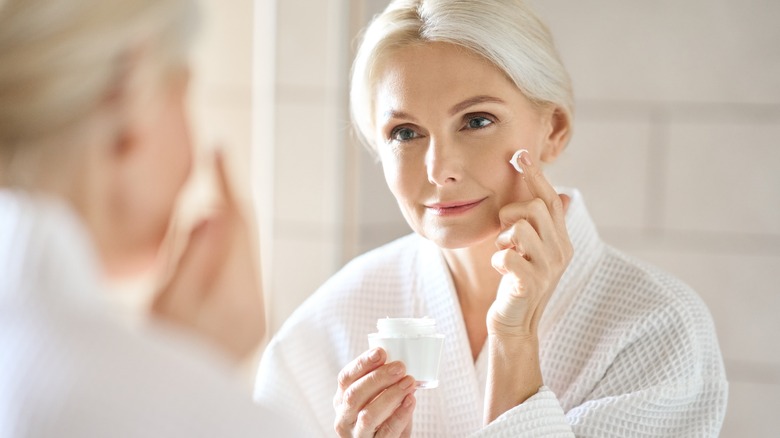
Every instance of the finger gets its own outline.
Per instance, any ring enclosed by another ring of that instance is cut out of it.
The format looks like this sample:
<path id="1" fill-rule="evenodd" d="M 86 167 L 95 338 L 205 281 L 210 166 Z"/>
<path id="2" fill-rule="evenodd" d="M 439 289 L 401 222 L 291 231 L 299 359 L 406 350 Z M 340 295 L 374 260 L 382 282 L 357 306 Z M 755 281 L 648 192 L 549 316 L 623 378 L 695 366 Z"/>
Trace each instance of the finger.
<path id="1" fill-rule="evenodd" d="M 380 429 L 403 403 L 407 395 L 415 390 L 414 385 L 415 381 L 413 377 L 407 375 L 396 383 L 388 387 L 378 395 L 370 401 L 368 405 L 363 408 L 358 416 L 356 424 L 357 429 L 360 433 L 368 431 L 372 435 Z M 405 427 L 399 427 L 394 436 L 399 436 Z"/>
<path id="2" fill-rule="evenodd" d="M 500 249 L 512 249 L 520 255 L 526 255 L 528 252 L 528 246 L 530 242 L 540 240 L 539 235 L 530 222 L 524 219 L 519 219 L 508 228 L 501 232 L 496 239 L 496 246 Z"/>
<path id="3" fill-rule="evenodd" d="M 406 376 L 406 370 L 404 365 L 400 362 L 392 362 L 383 365 L 376 369 L 366 374 L 344 390 L 341 402 L 342 416 L 341 421 L 350 424 L 354 424 L 365 407 L 391 386 L 396 384 Z M 400 398 L 396 401 L 396 405 L 400 403 Z M 384 419 L 376 424 L 377 427 Z"/>
<path id="4" fill-rule="evenodd" d="M 383 365 L 386 358 L 386 354 L 382 348 L 376 348 L 367 351 L 356 358 L 344 367 L 343 367 L 338 376 L 338 383 L 339 389 L 343 391 L 368 373 Z"/>
<path id="5" fill-rule="evenodd" d="M 544 242 L 554 242 L 558 237 L 561 231 L 555 224 L 550 211 L 544 201 L 539 198 L 533 198 L 532 200 L 522 203 L 512 203 L 505 205 L 499 212 L 499 219 L 502 227 L 505 231 L 510 229 L 519 223 L 526 222 L 532 226 L 533 233 L 538 235 Z"/>
<path id="6" fill-rule="evenodd" d="M 416 405 L 416 399 L 413 392 L 405 396 L 401 404 L 385 422 L 381 426 L 375 436 L 380 438 L 399 437 L 407 437 L 411 435 L 413 413 Z"/>
<path id="7" fill-rule="evenodd" d="M 204 220 L 192 230 L 185 248 L 175 269 L 173 276 L 167 286 L 162 289 L 156 297 L 152 306 L 152 311 L 158 314 L 168 314 L 181 315 L 190 314 L 198 309 L 203 300 L 203 296 L 217 275 L 220 260 L 224 252 L 223 245 L 218 244 L 224 240 L 220 235 L 223 231 L 214 220 Z"/>
<path id="8" fill-rule="evenodd" d="M 225 204 L 227 206 L 231 208 L 235 206 L 235 198 L 233 190 L 228 177 L 224 155 L 221 149 L 217 149 L 214 154 L 214 168 L 217 181 L 217 186 L 220 198 Z"/>
<path id="9" fill-rule="evenodd" d="M 501 250 L 493 254 L 491 258 L 491 263 L 494 269 L 504 276 L 511 276 L 516 279 L 517 288 L 517 292 L 520 293 L 526 289 L 526 282 L 522 279 L 531 278 L 534 271 L 532 263 L 513 250 Z"/>
<path id="10" fill-rule="evenodd" d="M 530 155 L 526 150 L 520 154 L 519 161 L 524 172 L 524 179 L 532 195 L 542 199 L 547 206 L 555 222 L 560 225 L 564 223 L 564 218 L 563 203 L 558 194 L 542 172 L 541 168 L 532 162 Z"/>
<path id="11" fill-rule="evenodd" d="M 532 255 L 535 256 L 539 254 L 538 251 L 542 246 L 542 240 L 537 231 L 529 221 L 521 219 L 499 234 L 496 240 L 497 247 L 502 250 L 505 249 L 511 249 L 530 260 Z"/>

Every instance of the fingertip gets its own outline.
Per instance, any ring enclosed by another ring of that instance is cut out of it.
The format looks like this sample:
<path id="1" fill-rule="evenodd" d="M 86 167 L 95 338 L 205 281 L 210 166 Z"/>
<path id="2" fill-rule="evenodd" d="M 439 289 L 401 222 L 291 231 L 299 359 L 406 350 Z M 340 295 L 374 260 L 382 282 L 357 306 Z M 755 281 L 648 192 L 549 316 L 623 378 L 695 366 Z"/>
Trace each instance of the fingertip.
<path id="1" fill-rule="evenodd" d="M 565 194 L 559 194 L 562 204 L 562 209 L 564 213 L 566 213 L 571 201 L 571 197 Z"/>
<path id="2" fill-rule="evenodd" d="M 368 358 L 369 362 L 374 363 L 380 362 L 384 354 L 384 350 L 382 348 L 378 347 L 368 352 Z"/>
<path id="3" fill-rule="evenodd" d="M 409 393 L 404 399 L 401 405 L 405 408 L 410 408 L 415 404 L 416 400 L 414 393 Z"/>
<path id="4" fill-rule="evenodd" d="M 525 149 L 518 149 L 512 156 L 509 162 L 515 169 L 518 173 L 523 174 L 524 172 L 523 168 L 520 162 L 519 161 L 520 156 L 523 152 L 527 152 L 527 150 Z"/>
<path id="5" fill-rule="evenodd" d="M 532 166 L 533 164 L 530 157 L 530 153 L 526 149 L 522 149 L 519 154 L 520 162 L 525 166 Z"/>

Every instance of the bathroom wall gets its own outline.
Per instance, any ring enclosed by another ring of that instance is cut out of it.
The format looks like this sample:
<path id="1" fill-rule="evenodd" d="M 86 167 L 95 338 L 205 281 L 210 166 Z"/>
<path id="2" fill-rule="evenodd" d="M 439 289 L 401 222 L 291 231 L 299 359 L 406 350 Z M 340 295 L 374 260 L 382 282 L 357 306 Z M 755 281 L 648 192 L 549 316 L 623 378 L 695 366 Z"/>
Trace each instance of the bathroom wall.
<path id="1" fill-rule="evenodd" d="M 574 81 L 577 104 L 575 135 L 564 156 L 547 171 L 556 184 L 580 187 L 605 240 L 679 276 L 699 291 L 714 316 L 731 384 L 729 409 L 722 437 L 765 436 L 780 428 L 780 417 L 773 412 L 780 403 L 780 350 L 775 339 L 780 332 L 778 274 L 780 270 L 780 28 L 780 3 L 769 0 L 661 0 L 650 2 L 615 0 L 532 0 L 550 26 Z M 409 232 L 382 180 L 381 169 L 350 135 L 346 98 L 348 71 L 357 30 L 387 3 L 383 0 L 266 0 L 222 2 L 203 0 L 208 27 L 197 56 L 194 101 L 196 129 L 203 144 L 221 138 L 229 153 L 235 178 L 254 188 L 242 194 L 258 208 L 271 330 L 276 330 L 293 309 L 352 256 Z"/>

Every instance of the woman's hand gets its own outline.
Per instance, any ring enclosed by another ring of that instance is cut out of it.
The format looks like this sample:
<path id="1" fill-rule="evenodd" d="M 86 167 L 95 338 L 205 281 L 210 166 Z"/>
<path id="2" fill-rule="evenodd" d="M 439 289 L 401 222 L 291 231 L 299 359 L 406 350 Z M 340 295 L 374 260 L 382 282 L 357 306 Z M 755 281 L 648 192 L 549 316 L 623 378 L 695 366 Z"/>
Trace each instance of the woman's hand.
<path id="1" fill-rule="evenodd" d="M 265 333 L 265 318 L 262 291 L 252 244 L 252 236 L 228 183 L 224 162 L 220 154 L 215 157 L 215 168 L 219 189 L 220 203 L 210 217 L 200 223 L 190 234 L 187 244 L 170 280 L 155 298 L 151 310 L 154 316 L 191 330 L 220 349 L 237 362 L 254 352 Z"/>
<path id="2" fill-rule="evenodd" d="M 564 218 L 569 199 L 558 195 L 538 167 L 531 162 L 527 151 L 519 156 L 527 185 L 533 197 L 530 201 L 510 204 L 502 208 L 499 213 L 503 230 L 497 239 L 498 250 L 492 258 L 492 264 L 503 276 L 496 298 L 488 312 L 487 321 L 489 349 L 488 381 L 486 389 L 485 422 L 489 423 L 505 412 L 522 403 L 537 392 L 543 383 L 539 361 L 538 324 L 548 301 L 570 261 L 573 253 Z"/>
<path id="3" fill-rule="evenodd" d="M 400 362 L 385 363 L 387 354 L 379 347 L 366 352 L 345 366 L 340 372 L 338 378 L 338 388 L 334 398 L 334 407 L 336 412 L 335 429 L 340 437 L 411 437 L 412 417 L 416 401 L 414 396 L 415 386 L 414 378 L 406 374 L 404 365 Z"/>
<path id="4" fill-rule="evenodd" d="M 539 167 L 531 163 L 528 152 L 523 152 L 520 157 L 527 185 L 533 197 L 530 201 L 508 204 L 500 210 L 499 215 L 503 230 L 495 241 L 499 249 L 492 258 L 492 264 L 503 276 L 496 299 L 489 311 L 487 323 L 489 335 L 529 338 L 536 336 L 538 323 L 549 299 L 571 259 L 573 252 L 564 218 L 569 199 L 566 195 L 558 195 L 547 180 Z"/>

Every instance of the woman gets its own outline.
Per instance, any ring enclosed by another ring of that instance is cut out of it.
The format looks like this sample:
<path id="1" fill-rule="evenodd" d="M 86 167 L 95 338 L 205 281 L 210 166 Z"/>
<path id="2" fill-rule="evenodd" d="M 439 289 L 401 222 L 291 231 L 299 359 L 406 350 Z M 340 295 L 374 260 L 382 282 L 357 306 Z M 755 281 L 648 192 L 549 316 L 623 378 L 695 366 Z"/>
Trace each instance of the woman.
<path id="1" fill-rule="evenodd" d="M 295 312 L 266 350 L 257 379 L 256 398 L 280 400 L 307 424 L 311 435 L 368 436 L 655 436 L 686 437 L 717 436 L 724 414 L 728 387 L 711 317 L 700 299 L 683 283 L 602 243 L 576 189 L 556 192 L 540 169 L 561 155 L 571 135 L 573 101 L 569 78 L 558 57 L 547 29 L 522 2 L 486 0 L 397 0 L 368 26 L 354 63 L 351 90 L 352 115 L 359 132 L 379 157 L 389 187 L 414 233 L 355 259 L 327 282 Z M 402 363 L 388 362 L 382 349 L 366 351 L 366 334 L 374 331 L 377 318 L 422 316 L 435 318 L 439 331 L 446 336 L 437 390 L 415 390 L 413 376 L 407 376 Z M 522 175 L 508 163 L 518 149 L 527 149 L 519 157 Z"/>
<path id="2" fill-rule="evenodd" d="M 227 375 L 227 362 L 211 353 L 219 351 L 236 360 L 253 351 L 264 333 L 262 298 L 247 237 L 248 230 L 228 189 L 221 161 L 216 160 L 223 205 L 195 228 L 172 277 L 153 305 L 157 323 L 143 328 L 127 327 L 106 304 L 106 280 L 148 268 L 155 258 L 170 224 L 175 201 L 189 172 L 192 150 L 184 106 L 188 81 L 187 53 L 193 26 L 193 4 L 186 0 L 70 0 L 64 3 L 36 0 L 0 1 L 0 352 L 0 436 L 295 436 L 275 413 L 252 404 Z"/>

